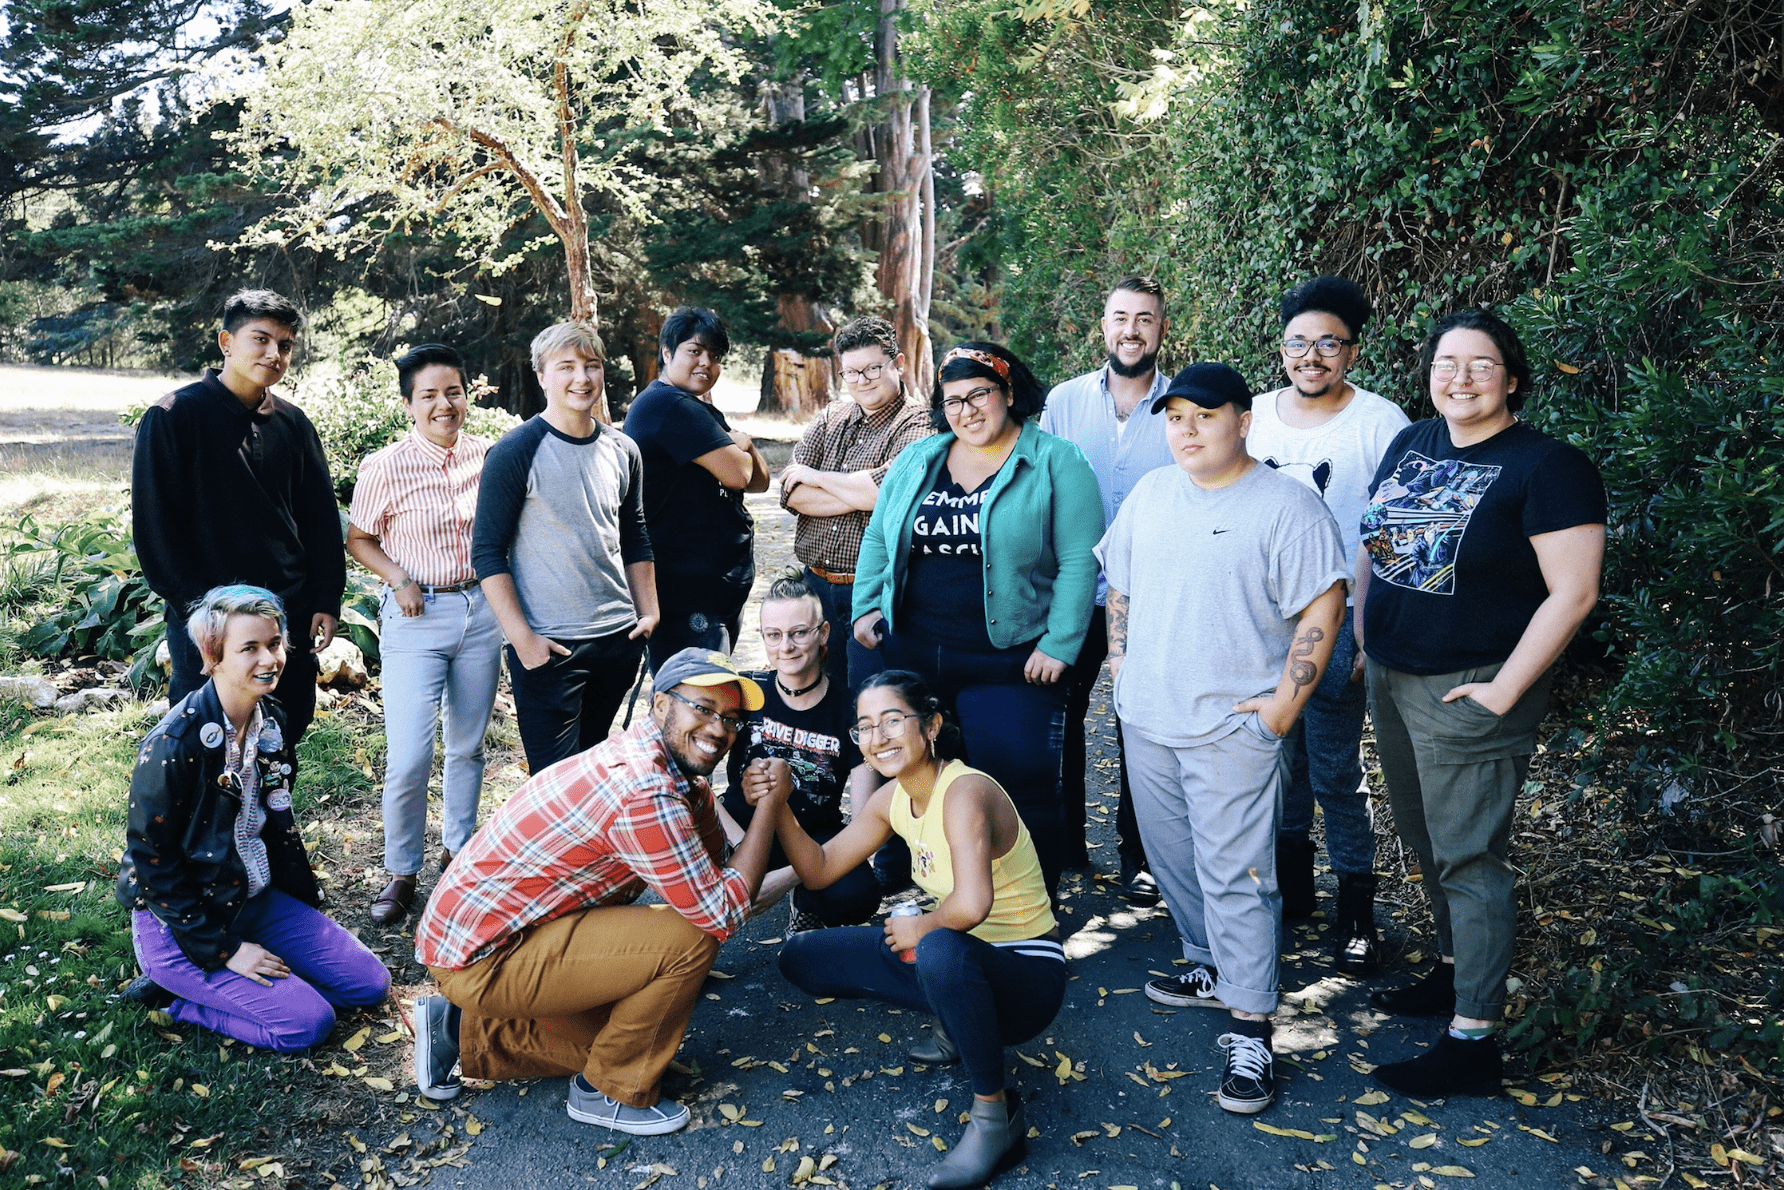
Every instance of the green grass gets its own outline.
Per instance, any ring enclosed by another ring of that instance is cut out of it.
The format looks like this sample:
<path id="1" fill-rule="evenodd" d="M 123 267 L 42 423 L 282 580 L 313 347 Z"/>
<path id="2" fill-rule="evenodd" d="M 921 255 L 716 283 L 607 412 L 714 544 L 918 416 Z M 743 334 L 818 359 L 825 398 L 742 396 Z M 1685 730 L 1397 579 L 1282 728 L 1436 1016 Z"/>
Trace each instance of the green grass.
<path id="1" fill-rule="evenodd" d="M 4 1176 L 11 1184 L 40 1184 L 72 1176 L 73 1184 L 141 1188 L 210 1183 L 245 1158 L 269 1152 L 262 1122 L 293 1122 L 295 1086 L 315 1082 L 310 1060 L 255 1051 L 204 1031 L 171 1028 L 166 1018 L 111 999 L 137 973 L 126 914 L 111 892 L 124 835 L 128 781 L 137 743 L 154 721 L 140 710 L 35 721 L 16 705 L 0 706 L 0 974 L 0 1148 L 18 1153 Z M 325 802 L 344 810 L 371 790 L 363 768 L 373 733 L 343 715 L 320 718 L 303 742 L 300 820 L 317 823 Z"/>

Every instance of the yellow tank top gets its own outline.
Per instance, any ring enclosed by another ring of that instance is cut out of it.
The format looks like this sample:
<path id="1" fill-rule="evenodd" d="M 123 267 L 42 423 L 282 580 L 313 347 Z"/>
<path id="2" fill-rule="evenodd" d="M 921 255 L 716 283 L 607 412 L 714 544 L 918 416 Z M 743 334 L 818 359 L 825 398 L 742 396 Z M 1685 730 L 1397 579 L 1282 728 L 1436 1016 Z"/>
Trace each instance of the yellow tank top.
<path id="1" fill-rule="evenodd" d="M 969 933 L 990 944 L 1021 941 L 1043 936 L 1056 928 L 1037 854 L 1029 833 L 1018 817 L 1018 837 L 1007 853 L 992 860 L 993 903 L 987 918 Z M 941 771 L 923 816 L 917 817 L 912 814 L 911 800 L 901 783 L 895 790 L 890 808 L 890 825 L 906 842 L 912 855 L 912 876 L 916 884 L 939 902 L 951 894 L 955 885 L 951 853 L 945 834 L 943 809 L 948 788 L 962 775 L 986 775 L 959 761 L 950 761 Z"/>

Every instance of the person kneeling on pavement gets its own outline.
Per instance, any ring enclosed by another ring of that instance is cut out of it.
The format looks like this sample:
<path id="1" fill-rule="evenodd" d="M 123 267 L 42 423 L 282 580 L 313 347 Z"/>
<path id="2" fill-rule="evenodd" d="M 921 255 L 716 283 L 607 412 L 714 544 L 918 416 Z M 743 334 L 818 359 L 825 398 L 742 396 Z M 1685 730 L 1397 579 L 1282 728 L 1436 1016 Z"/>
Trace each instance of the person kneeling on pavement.
<path id="1" fill-rule="evenodd" d="M 690 1120 L 686 1106 L 661 1098 L 660 1081 L 680 1042 L 720 944 L 744 925 L 765 871 L 785 791 L 760 789 L 755 819 L 727 863 L 725 838 L 707 777 L 729 750 L 748 712 L 761 709 L 764 693 L 721 652 L 689 647 L 666 659 L 657 675 L 649 718 L 531 777 L 479 830 L 436 887 L 417 929 L 417 959 L 428 967 L 444 994 L 417 999 L 415 1069 L 420 1092 L 432 1100 L 453 1099 L 464 1077 L 494 1080 L 570 1075 L 567 1114 L 579 1121 L 639 1136 L 674 1132 Z M 667 903 L 645 906 L 632 903 L 648 888 Z"/>
<path id="2" fill-rule="evenodd" d="M 819 889 L 855 870 L 895 833 L 909 845 L 913 881 L 939 903 L 931 913 L 889 916 L 883 928 L 851 927 L 799 933 L 785 945 L 778 964 L 788 980 L 816 997 L 869 998 L 937 1015 L 932 1041 L 911 1051 L 913 1060 L 931 1063 L 963 1061 L 974 1095 L 967 1132 L 926 1179 L 932 1189 L 977 1186 L 1023 1157 L 1027 1127 L 1019 1096 L 1006 1095 L 1003 1047 L 1035 1037 L 1052 1022 L 1063 1001 L 1067 967 L 1035 847 L 1009 795 L 993 779 L 955 759 L 962 745 L 957 731 L 945 723 L 940 702 L 917 674 L 889 669 L 867 680 L 858 697 L 854 738 L 875 770 L 893 780 L 876 791 L 841 834 L 821 846 L 809 837 L 792 814 L 780 814 L 779 840 L 805 885 Z M 784 789 L 750 789 L 752 798 L 784 798 Z"/>
<path id="3" fill-rule="evenodd" d="M 139 747 L 129 793 L 127 840 L 115 895 L 131 913 L 132 942 L 143 973 L 121 996 L 246 1043 L 280 1052 L 303 1051 L 326 1040 L 339 1010 L 382 1003 L 389 987 L 389 972 L 367 946 L 320 911 L 321 898 L 292 810 L 293 761 L 283 710 L 270 695 L 286 665 L 285 615 L 277 595 L 255 586 L 213 588 L 193 608 L 185 627 L 203 660 L 206 683 L 173 706 Z"/>

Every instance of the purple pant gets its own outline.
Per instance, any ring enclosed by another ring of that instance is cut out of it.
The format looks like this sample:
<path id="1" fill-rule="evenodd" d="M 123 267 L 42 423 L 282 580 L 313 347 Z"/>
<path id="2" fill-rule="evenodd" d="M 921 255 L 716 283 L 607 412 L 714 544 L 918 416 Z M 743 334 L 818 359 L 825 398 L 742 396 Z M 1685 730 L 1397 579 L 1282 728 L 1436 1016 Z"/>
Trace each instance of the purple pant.
<path id="1" fill-rule="evenodd" d="M 206 1028 L 254 1046 L 280 1052 L 302 1051 L 326 1040 L 336 1022 L 336 1008 L 369 1007 L 383 1001 L 391 979 L 383 963 L 353 935 L 319 911 L 271 887 L 246 903 L 232 927 L 240 938 L 258 944 L 282 959 L 293 973 L 266 986 L 224 968 L 207 974 L 183 954 L 168 927 L 145 909 L 132 913 L 132 935 L 139 966 L 154 982 L 178 998 L 166 1010 L 176 1020 Z"/>

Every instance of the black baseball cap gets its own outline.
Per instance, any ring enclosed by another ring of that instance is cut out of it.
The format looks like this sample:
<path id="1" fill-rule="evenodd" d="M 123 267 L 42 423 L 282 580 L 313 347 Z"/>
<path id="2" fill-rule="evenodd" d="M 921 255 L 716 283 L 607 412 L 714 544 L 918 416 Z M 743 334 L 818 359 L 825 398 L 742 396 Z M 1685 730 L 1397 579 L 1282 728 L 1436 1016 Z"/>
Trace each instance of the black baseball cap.
<path id="1" fill-rule="evenodd" d="M 1208 409 L 1214 409 L 1231 402 L 1242 411 L 1250 411 L 1254 394 L 1236 370 L 1224 363 L 1203 362 L 1190 365 L 1176 375 L 1165 392 L 1151 404 L 1151 413 L 1161 412 L 1171 398 L 1181 398 Z"/>

